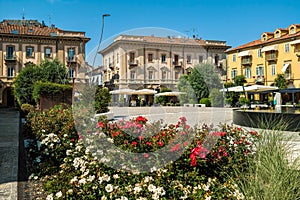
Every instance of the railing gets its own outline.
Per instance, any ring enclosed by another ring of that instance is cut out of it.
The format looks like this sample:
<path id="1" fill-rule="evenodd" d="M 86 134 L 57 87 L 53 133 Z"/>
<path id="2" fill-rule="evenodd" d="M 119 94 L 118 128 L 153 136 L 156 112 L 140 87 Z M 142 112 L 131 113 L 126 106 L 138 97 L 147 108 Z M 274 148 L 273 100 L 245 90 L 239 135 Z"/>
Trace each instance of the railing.
<path id="1" fill-rule="evenodd" d="M 17 58 L 16 55 L 6 55 L 5 58 L 5 60 L 16 61 Z"/>
<path id="2" fill-rule="evenodd" d="M 277 54 L 273 53 L 271 54 L 267 54 L 266 56 L 266 60 L 269 61 L 275 61 L 277 58 Z"/>
<path id="3" fill-rule="evenodd" d="M 242 58 L 242 65 L 247 65 L 252 63 L 252 58 L 248 57 L 249 58 Z"/>
<path id="4" fill-rule="evenodd" d="M 69 62 L 77 62 L 77 57 L 73 56 L 75 57 L 68 57 L 70 56 L 66 57 L 66 61 Z"/>
<path id="5" fill-rule="evenodd" d="M 139 64 L 138 60 L 128 60 L 129 67 L 132 68 L 130 67 L 134 67 L 138 66 L 138 62 Z"/>

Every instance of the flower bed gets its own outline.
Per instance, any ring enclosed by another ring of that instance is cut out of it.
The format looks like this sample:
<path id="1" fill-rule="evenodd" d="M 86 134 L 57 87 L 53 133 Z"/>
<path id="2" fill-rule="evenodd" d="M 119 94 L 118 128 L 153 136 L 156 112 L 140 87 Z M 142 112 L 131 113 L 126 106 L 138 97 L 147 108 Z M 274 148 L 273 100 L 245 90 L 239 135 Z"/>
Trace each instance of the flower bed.
<path id="1" fill-rule="evenodd" d="M 28 119 L 33 135 L 40 141 L 39 145 L 31 146 L 31 153 L 36 166 L 32 176 L 44 182 L 44 189 L 47 194 L 47 199 L 243 199 L 243 195 L 238 190 L 234 182 L 236 178 L 232 172 L 234 168 L 243 167 L 246 157 L 255 154 L 254 142 L 260 137 L 256 132 L 247 132 L 242 129 L 226 125 L 222 125 L 218 127 L 210 127 L 206 125 L 199 127 L 190 127 L 184 117 L 180 118 L 177 124 L 163 124 L 161 121 L 150 123 L 142 116 L 127 121 L 111 122 L 104 120 L 94 123 L 94 127 L 87 134 L 77 133 L 72 118 L 70 109 L 64 110 L 57 108 L 43 113 L 30 113 Z M 109 154 L 112 146 L 119 150 Z M 128 153 L 136 157 L 125 157 Z"/>

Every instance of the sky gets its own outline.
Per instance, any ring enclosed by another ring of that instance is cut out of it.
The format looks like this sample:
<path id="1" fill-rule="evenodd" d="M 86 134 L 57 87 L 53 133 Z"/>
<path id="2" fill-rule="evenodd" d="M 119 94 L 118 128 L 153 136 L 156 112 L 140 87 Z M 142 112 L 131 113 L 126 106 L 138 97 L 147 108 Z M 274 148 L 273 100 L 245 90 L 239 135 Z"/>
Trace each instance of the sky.
<path id="1" fill-rule="evenodd" d="M 22 19 L 22 15 L 27 19 L 35 19 L 41 22 L 43 19 L 46 25 L 54 24 L 55 26 L 64 30 L 81 31 L 85 32 L 87 37 L 91 38 L 86 47 L 86 51 L 87 59 L 96 50 L 99 42 L 102 24 L 102 14 L 110 14 L 110 16 L 104 18 L 104 28 L 101 48 L 119 34 L 131 33 L 136 34 L 158 35 L 157 30 L 173 36 L 182 35 L 190 38 L 194 35 L 205 40 L 217 40 L 226 41 L 229 46 L 235 47 L 260 38 L 260 35 L 264 32 L 272 32 L 278 28 L 286 28 L 292 24 L 300 24 L 300 0 L 274 0 L 270 1 L 252 0 L 145 0 L 40 0 L 0 0 L 0 20 L 7 19 Z"/>

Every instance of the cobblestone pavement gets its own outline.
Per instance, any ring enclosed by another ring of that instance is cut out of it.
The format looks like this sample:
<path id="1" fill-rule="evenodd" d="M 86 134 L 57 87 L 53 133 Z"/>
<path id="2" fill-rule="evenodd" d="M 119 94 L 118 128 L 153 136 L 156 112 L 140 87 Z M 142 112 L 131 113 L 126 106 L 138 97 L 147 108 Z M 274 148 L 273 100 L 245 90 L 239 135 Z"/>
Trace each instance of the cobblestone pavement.
<path id="1" fill-rule="evenodd" d="M 15 110 L 11 109 L 5 109 L 1 108 L 0 111 L 0 170 L 0 200 L 16 200 L 17 198 L 18 191 L 17 187 L 18 183 L 18 165 L 19 143 L 19 112 Z"/>

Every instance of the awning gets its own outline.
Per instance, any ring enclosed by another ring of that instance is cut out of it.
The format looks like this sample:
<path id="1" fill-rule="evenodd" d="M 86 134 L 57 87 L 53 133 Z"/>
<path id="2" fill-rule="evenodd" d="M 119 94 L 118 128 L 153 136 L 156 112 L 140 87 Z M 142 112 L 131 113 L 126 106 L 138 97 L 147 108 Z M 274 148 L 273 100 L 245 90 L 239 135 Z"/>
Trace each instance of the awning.
<path id="1" fill-rule="evenodd" d="M 285 63 L 282 69 L 282 72 L 285 73 L 287 69 L 290 65 L 290 63 Z"/>
<path id="2" fill-rule="evenodd" d="M 238 57 L 249 56 L 251 55 L 251 51 L 249 50 L 247 51 L 243 51 L 239 53 L 238 52 Z"/>
<path id="3" fill-rule="evenodd" d="M 299 44 L 300 43 L 300 39 L 296 40 L 293 41 L 289 43 L 292 45 L 297 44 Z"/>
<path id="4" fill-rule="evenodd" d="M 273 45 L 269 46 L 266 46 L 261 49 L 261 52 L 271 51 L 272 50 L 276 50 L 277 52 L 278 48 L 278 45 Z"/>

